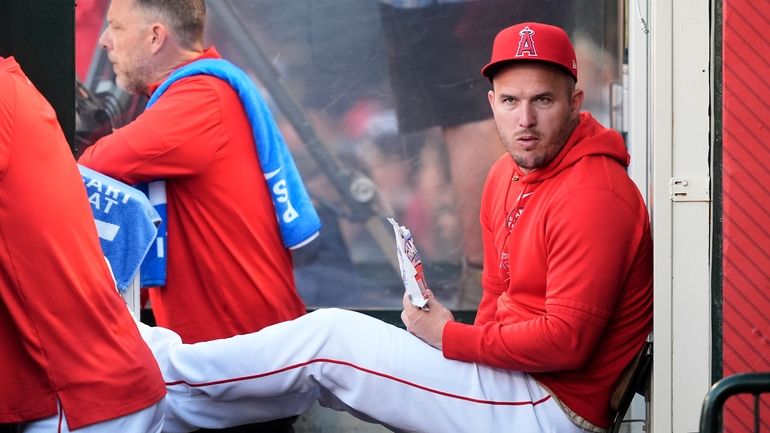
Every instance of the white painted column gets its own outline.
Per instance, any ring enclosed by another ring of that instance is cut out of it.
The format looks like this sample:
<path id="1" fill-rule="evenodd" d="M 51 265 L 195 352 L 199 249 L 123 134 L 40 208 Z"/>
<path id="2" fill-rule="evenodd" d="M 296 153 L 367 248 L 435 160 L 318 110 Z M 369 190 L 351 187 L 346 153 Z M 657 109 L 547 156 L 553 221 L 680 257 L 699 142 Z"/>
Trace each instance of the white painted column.
<path id="1" fill-rule="evenodd" d="M 651 203 L 655 248 L 655 297 L 652 432 L 697 432 L 701 403 L 710 385 L 711 350 L 710 269 L 711 242 L 710 139 L 710 75 L 709 0 L 650 1 L 649 14 L 649 137 L 651 149 Z"/>

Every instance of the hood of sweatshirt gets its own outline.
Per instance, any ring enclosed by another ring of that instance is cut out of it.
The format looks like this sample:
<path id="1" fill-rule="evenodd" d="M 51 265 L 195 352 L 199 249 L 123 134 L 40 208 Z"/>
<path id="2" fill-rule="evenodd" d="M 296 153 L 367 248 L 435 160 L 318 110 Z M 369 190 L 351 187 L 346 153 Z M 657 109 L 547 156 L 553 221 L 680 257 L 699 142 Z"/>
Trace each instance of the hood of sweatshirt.
<path id="1" fill-rule="evenodd" d="M 524 182 L 529 183 L 540 182 L 556 175 L 563 170 L 571 166 L 584 157 L 603 155 L 616 160 L 626 168 L 629 164 L 630 158 L 623 139 L 617 131 L 603 126 L 588 112 L 581 112 L 578 124 L 565 145 L 552 161 L 545 166 L 533 170 L 525 175 L 514 161 L 514 170 Z"/>

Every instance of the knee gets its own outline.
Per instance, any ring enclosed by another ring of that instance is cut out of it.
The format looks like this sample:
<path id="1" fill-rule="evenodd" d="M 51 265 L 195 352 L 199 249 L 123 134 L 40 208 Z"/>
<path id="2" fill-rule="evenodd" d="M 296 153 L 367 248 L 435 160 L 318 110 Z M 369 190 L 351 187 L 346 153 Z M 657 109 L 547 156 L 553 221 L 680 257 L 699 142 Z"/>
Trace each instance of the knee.
<path id="1" fill-rule="evenodd" d="M 332 329 L 350 321 L 352 316 L 359 314 L 352 311 L 339 308 L 322 308 L 314 311 L 304 316 L 304 317 L 313 322 L 313 326 L 319 329 Z"/>
<path id="2" fill-rule="evenodd" d="M 356 336 L 366 327 L 368 322 L 377 320 L 364 314 L 340 308 L 325 308 L 314 311 L 305 316 L 312 322 L 312 327 L 316 335 L 337 340 L 343 339 L 347 336 Z"/>

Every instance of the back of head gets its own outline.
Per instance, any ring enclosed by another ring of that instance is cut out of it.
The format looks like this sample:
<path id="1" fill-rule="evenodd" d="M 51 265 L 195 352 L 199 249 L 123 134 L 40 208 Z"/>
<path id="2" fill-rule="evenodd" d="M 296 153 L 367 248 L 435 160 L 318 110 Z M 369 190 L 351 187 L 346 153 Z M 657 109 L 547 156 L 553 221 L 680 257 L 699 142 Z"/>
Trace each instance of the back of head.
<path id="1" fill-rule="evenodd" d="M 155 13 L 167 19 L 171 29 L 178 39 L 179 44 L 187 48 L 190 48 L 202 44 L 206 14 L 205 0 L 135 0 L 135 5 L 151 13 Z"/>
<path id="2" fill-rule="evenodd" d="M 524 22 L 506 28 L 499 32 L 494 40 L 491 59 L 481 72 L 484 76 L 491 80 L 496 72 L 502 67 L 508 64 L 522 61 L 533 62 L 545 62 L 558 67 L 565 71 L 577 81 L 577 64 L 574 48 L 565 31 L 557 26 L 534 22 Z"/>

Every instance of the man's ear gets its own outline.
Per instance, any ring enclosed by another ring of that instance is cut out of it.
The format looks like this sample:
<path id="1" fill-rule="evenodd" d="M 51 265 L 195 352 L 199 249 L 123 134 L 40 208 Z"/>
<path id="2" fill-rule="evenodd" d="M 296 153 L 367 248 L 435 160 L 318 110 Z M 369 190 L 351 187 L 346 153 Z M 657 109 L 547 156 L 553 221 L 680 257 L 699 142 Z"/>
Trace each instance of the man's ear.
<path id="1" fill-rule="evenodd" d="M 494 103 L 495 95 L 494 90 L 489 90 L 488 93 L 488 100 L 491 108 L 494 110 Z"/>
<path id="2" fill-rule="evenodd" d="M 161 23 L 157 22 L 152 24 L 150 28 L 151 34 L 151 53 L 156 54 L 166 43 L 169 36 L 167 27 Z"/>
<path id="3" fill-rule="evenodd" d="M 571 112 L 575 115 L 579 114 L 580 110 L 581 110 L 584 98 L 584 93 L 582 89 L 576 88 L 573 93 L 571 103 Z"/>

